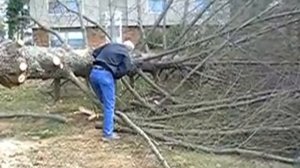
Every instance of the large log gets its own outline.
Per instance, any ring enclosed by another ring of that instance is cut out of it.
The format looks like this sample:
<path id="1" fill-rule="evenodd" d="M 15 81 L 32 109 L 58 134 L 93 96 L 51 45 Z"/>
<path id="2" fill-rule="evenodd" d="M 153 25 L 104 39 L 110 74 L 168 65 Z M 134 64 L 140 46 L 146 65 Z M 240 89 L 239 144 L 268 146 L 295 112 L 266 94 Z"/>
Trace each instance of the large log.
<path id="1" fill-rule="evenodd" d="M 0 83 L 4 86 L 11 88 L 12 86 L 16 86 L 21 84 L 27 79 L 40 79 L 63 78 L 69 75 L 68 73 L 64 73 L 70 70 L 78 77 L 86 78 L 91 68 L 93 59 L 91 55 L 92 50 L 88 48 L 79 50 L 67 50 L 63 48 L 50 48 L 34 46 L 25 46 L 17 42 L 7 40 L 0 43 Z M 148 61 L 136 61 L 136 65 L 145 72 L 152 73 L 158 69 L 165 68 L 173 68 L 178 67 L 178 64 L 161 64 L 160 62 Z"/>
<path id="2" fill-rule="evenodd" d="M 32 46 L 24 46 L 16 42 L 11 41 L 7 40 L 0 43 L 0 83 L 4 86 L 10 88 L 21 84 L 27 79 L 46 79 L 62 77 L 66 77 L 66 72 L 70 70 L 77 76 L 86 78 L 88 74 L 92 64 L 91 50 L 87 48 L 88 49 L 76 50 L 70 50 L 68 51 L 62 48 L 51 48 Z"/>

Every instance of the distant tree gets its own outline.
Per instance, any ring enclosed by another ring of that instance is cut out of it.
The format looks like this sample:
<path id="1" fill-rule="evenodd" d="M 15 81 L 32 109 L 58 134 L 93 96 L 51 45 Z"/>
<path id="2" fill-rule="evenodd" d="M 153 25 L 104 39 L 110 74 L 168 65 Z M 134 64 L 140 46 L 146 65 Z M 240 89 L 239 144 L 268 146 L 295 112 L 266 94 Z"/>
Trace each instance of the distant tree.
<path id="1" fill-rule="evenodd" d="M 28 9 L 25 9 L 24 7 L 28 2 L 29 1 L 21 0 L 8 0 L 7 8 L 6 13 L 8 28 L 8 37 L 11 39 L 15 38 L 14 37 L 14 35 L 19 29 L 23 29 L 27 22 L 25 22 L 22 20 L 18 19 L 18 16 L 21 16 L 28 15 Z"/>

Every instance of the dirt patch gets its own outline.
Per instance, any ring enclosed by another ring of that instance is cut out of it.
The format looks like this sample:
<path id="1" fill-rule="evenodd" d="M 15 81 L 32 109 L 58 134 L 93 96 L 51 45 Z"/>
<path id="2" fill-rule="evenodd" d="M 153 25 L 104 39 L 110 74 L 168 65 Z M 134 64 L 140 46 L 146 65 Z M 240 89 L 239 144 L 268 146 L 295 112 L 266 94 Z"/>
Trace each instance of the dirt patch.
<path id="1" fill-rule="evenodd" d="M 25 141 L 21 141 L 11 138 L 0 139 L 0 167 L 3 168 L 16 168 L 31 167 L 33 166 L 32 163 L 27 155 L 29 151 L 33 150 L 36 146 L 37 145 L 33 142 Z"/>
<path id="2" fill-rule="evenodd" d="M 151 152 L 146 150 L 142 147 L 137 148 L 134 140 L 124 136 L 122 140 L 110 143 L 101 141 L 99 132 L 96 130 L 90 130 L 81 135 L 80 134 L 69 136 L 62 136 L 35 141 L 24 141 L 13 139 L 4 139 L 0 140 L 0 167 L 3 168 L 48 168 L 52 167 L 59 168 L 89 168 L 93 167 L 102 168 L 157 168 L 157 163 Z"/>
<path id="3" fill-rule="evenodd" d="M 12 126 L 14 125 L 8 122 L 1 121 L 0 124 L 0 136 L 3 135 L 7 134 L 11 132 L 11 130 Z"/>

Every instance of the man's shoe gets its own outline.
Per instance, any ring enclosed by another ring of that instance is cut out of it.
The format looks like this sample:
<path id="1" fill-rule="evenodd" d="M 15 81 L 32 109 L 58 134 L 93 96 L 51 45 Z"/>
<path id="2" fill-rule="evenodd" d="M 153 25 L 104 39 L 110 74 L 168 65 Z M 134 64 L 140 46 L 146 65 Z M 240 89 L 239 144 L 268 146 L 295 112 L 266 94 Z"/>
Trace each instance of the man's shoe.
<path id="1" fill-rule="evenodd" d="M 107 142 L 108 141 L 116 140 L 120 139 L 120 135 L 119 137 L 115 132 L 112 136 L 106 137 L 107 136 L 102 137 L 102 140 Z"/>

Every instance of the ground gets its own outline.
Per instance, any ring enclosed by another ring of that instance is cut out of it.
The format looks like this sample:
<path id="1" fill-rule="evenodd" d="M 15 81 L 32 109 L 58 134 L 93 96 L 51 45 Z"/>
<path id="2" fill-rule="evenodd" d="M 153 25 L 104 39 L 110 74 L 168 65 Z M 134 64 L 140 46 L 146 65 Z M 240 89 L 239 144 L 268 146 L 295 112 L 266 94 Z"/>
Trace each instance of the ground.
<path id="1" fill-rule="evenodd" d="M 123 141 L 112 143 L 104 143 L 100 140 L 98 130 L 90 129 L 81 134 L 77 134 L 66 136 L 58 136 L 41 140 L 36 137 L 30 139 L 28 138 L 3 138 L 0 142 L 0 162 L 2 167 L 13 168 L 11 167 L 25 168 L 37 167 L 46 168 L 50 167 L 73 168 L 75 167 L 80 168 L 100 167 L 98 168 L 133 168 L 141 166 L 147 168 L 155 168 L 155 159 L 149 151 L 140 149 L 133 146 L 134 143 L 126 137 L 123 137 Z"/>
<path id="2" fill-rule="evenodd" d="M 67 124 L 62 124 L 51 120 L 33 119 L 29 118 L 7 119 L 0 119 L 0 168 L 103 168 L 158 168 L 160 166 L 152 152 L 140 137 L 136 135 L 126 134 L 121 134 L 122 139 L 112 143 L 108 143 L 101 141 L 101 131 L 94 129 L 94 123 L 87 120 L 85 116 L 74 114 L 80 105 L 91 109 L 95 108 L 82 94 L 79 90 L 74 91 L 73 89 L 67 88 L 62 92 L 62 100 L 54 104 L 50 96 L 41 92 L 46 90 L 50 84 L 46 82 L 29 82 L 24 85 L 11 90 L 3 88 L 0 89 L 0 114 L 11 113 L 56 113 L 67 117 L 72 120 Z M 293 166 L 280 163 L 247 158 L 236 156 L 226 156 L 214 155 L 197 152 L 187 151 L 180 149 L 173 149 L 165 147 L 160 147 L 164 156 L 167 158 L 172 167 L 179 168 L 282 168 L 292 168 Z"/>

